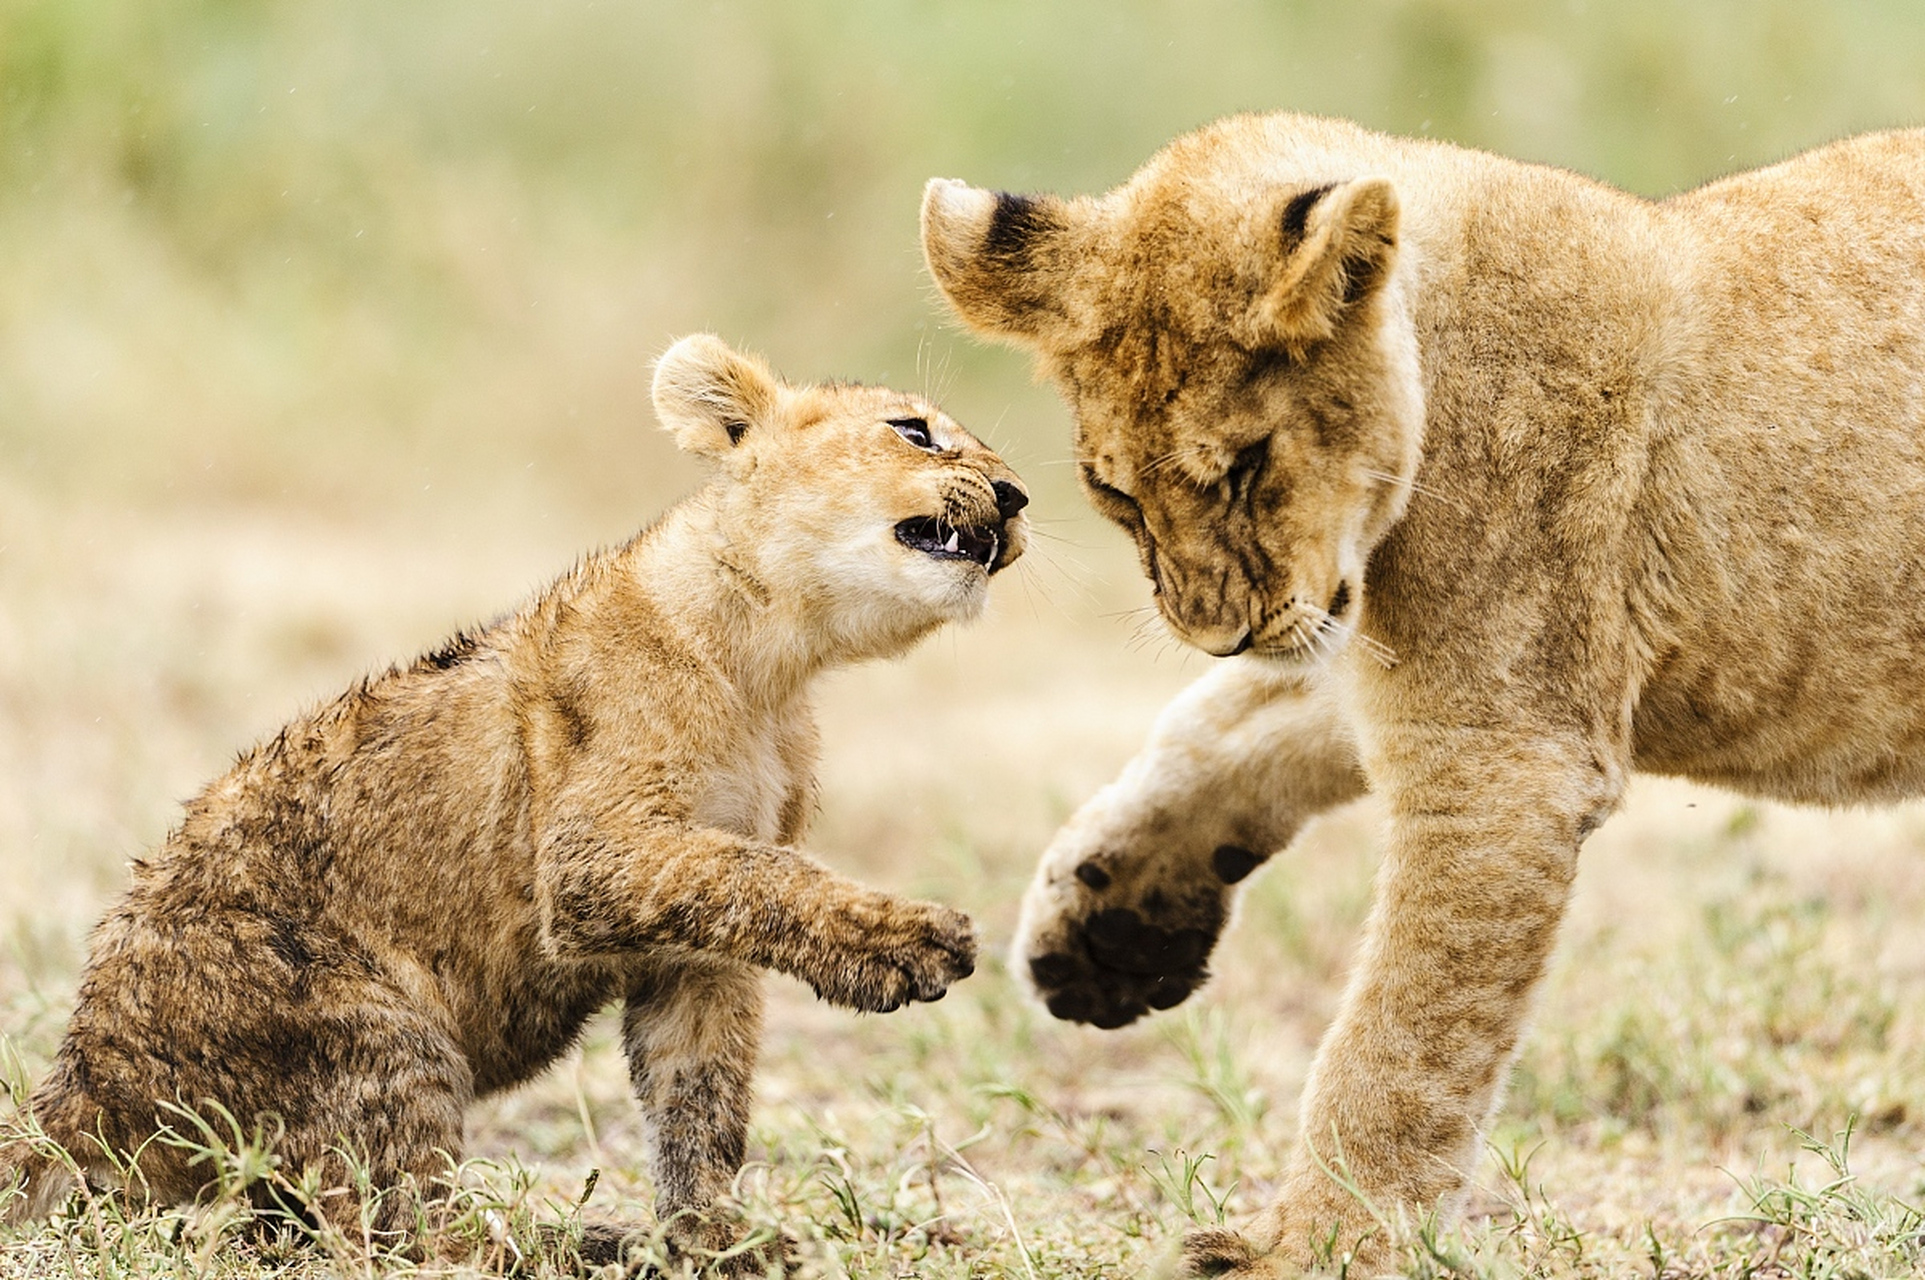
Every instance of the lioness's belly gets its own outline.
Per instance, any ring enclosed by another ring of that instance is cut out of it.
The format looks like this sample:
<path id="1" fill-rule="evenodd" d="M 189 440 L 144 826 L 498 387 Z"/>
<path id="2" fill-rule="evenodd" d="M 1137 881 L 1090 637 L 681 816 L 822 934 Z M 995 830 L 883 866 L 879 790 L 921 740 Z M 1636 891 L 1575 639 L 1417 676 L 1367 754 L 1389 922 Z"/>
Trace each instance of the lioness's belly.
<path id="1" fill-rule="evenodd" d="M 1925 793 L 1925 649 L 1914 650 L 1916 660 L 1875 635 L 1842 649 L 1808 633 L 1766 663 L 1673 659 L 1645 687 L 1633 719 L 1634 761 L 1640 770 L 1681 776 L 1770 798 L 1807 803 L 1889 802 Z"/>

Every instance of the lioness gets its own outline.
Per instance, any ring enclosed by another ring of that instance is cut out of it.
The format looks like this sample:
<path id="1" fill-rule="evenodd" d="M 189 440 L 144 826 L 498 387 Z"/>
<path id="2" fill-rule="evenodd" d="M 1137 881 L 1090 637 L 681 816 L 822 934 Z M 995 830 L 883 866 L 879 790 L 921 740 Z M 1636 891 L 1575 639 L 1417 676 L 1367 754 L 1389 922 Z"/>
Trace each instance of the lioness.
<path id="1" fill-rule="evenodd" d="M 1164 620 L 1181 639 L 1229 661 L 1177 699 L 1126 773 L 1076 814 L 1045 854 L 1025 907 L 1018 954 L 1055 1015 L 1107 1028 L 1178 1002 L 1201 981 L 1236 884 L 1315 814 L 1367 790 L 1382 796 L 1392 821 L 1363 945 L 1345 1000 L 1317 1055 L 1283 1189 L 1246 1239 L 1223 1229 L 1193 1233 L 1185 1250 L 1192 1271 L 1279 1276 L 1321 1257 L 1386 1265 L 1384 1221 L 1458 1203 L 1567 901 L 1580 843 L 1616 806 L 1632 769 L 1681 775 L 1785 800 L 1838 804 L 1916 796 L 1925 778 L 1925 131 L 1866 136 L 1655 203 L 1566 172 L 1327 120 L 1280 114 L 1231 118 L 1173 142 L 1120 188 L 1100 197 L 1016 196 L 933 180 L 923 202 L 924 249 L 935 280 L 966 323 L 1031 349 L 1072 407 L 1080 474 L 1092 504 L 1134 536 Z"/>
<path id="2" fill-rule="evenodd" d="M 715 480 L 624 546 L 591 556 L 520 611 L 358 686 L 246 755 L 200 795 L 95 934 L 72 1023 L 30 1110 L 91 1178 L 138 1154 L 137 1188 L 166 1201 L 193 1198 L 212 1173 L 155 1133 L 192 1129 L 174 1108 L 219 1106 L 246 1125 L 266 1117 L 291 1185 L 306 1175 L 327 1191 L 305 1211 L 351 1220 L 359 1212 L 340 1147 L 365 1158 L 374 1189 L 379 1230 L 414 1221 L 408 1188 L 427 1190 L 461 1148 L 466 1103 L 528 1079 L 567 1050 L 592 1012 L 619 997 L 633 1088 L 647 1120 L 657 1207 L 671 1244 L 695 1258 L 731 1239 L 716 1206 L 742 1163 L 766 968 L 795 975 L 832 1003 L 874 1012 L 938 998 L 974 967 L 972 923 L 957 911 L 872 890 L 835 875 L 796 849 L 814 804 L 810 680 L 828 666 L 899 654 L 942 623 L 978 615 L 991 578 L 1023 554 L 1027 493 L 999 457 L 921 397 L 853 385 L 791 387 L 712 336 L 679 341 L 655 367 L 654 407 L 681 447 L 714 463 Z M 49 1155 L 21 1144 L 0 1158 L 0 1195 L 24 1171 L 15 1218 L 44 1210 L 68 1185 Z M 605 1254 L 620 1245 L 612 1228 L 584 1246 Z"/>

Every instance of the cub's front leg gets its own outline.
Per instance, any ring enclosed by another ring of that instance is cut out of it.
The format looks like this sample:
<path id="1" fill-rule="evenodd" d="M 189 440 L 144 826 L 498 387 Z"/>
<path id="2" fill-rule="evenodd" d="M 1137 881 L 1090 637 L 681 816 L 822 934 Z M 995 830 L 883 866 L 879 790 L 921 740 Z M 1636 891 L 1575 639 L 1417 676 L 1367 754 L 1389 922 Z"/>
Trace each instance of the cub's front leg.
<path id="1" fill-rule="evenodd" d="M 969 917 L 939 904 L 905 899 L 854 883 L 795 850 L 642 811 L 611 806 L 585 810 L 549 825 L 538 841 L 535 892 L 543 943 L 554 955 L 649 955 L 667 947 L 780 971 L 802 980 L 827 1001 L 864 1011 L 888 1012 L 908 1002 L 940 1000 L 950 985 L 973 973 L 977 943 Z"/>
<path id="2" fill-rule="evenodd" d="M 1024 900 L 1015 953 L 1018 971 L 1026 972 L 1055 1016 L 1110 1029 L 1179 1003 L 1207 978 L 1207 961 L 1228 916 L 1235 885 L 1292 838 L 1308 818 L 1361 795 L 1366 788 L 1353 743 L 1339 717 L 1332 690 L 1286 669 L 1253 659 L 1225 661 L 1187 689 L 1162 712 L 1149 741 L 1118 778 L 1084 805 L 1051 841 Z"/>
<path id="3" fill-rule="evenodd" d="M 730 1254 L 730 1270 L 759 1275 L 780 1258 L 780 1244 L 735 1252 L 742 1234 L 727 1198 L 743 1161 L 763 1011 L 761 971 L 737 962 L 690 955 L 644 967 L 631 982 L 624 1009 L 624 1043 L 633 1091 L 644 1113 L 658 1217 L 670 1248 L 698 1268 Z"/>

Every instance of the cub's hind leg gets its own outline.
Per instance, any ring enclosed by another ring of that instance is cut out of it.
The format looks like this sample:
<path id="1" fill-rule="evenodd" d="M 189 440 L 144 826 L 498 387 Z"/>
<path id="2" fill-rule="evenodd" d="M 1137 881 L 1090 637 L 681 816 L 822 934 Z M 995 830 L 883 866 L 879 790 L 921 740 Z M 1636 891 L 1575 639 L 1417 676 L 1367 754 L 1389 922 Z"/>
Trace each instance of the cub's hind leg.
<path id="1" fill-rule="evenodd" d="M 211 911 L 197 926 L 155 931 L 132 919 L 110 920 L 100 941 L 47 1087 L 67 1082 L 62 1108 L 83 1147 L 104 1141 L 119 1160 L 138 1157 L 132 1185 L 164 1203 L 199 1199 L 236 1171 L 227 1153 L 260 1137 L 280 1159 L 275 1172 L 245 1189 L 254 1201 L 331 1223 L 351 1238 L 381 1243 L 414 1226 L 419 1202 L 460 1151 L 463 1109 L 473 1093 L 470 1067 L 441 1023 L 380 972 L 360 949 L 299 924 L 271 923 L 251 913 Z"/>
<path id="2" fill-rule="evenodd" d="M 1045 851 L 1023 904 L 1015 947 L 1016 968 L 1028 974 L 1053 1015 L 1109 1029 L 1181 1002 L 1208 977 L 1207 961 L 1228 916 L 1236 884 L 1290 840 L 1310 817 L 1362 795 L 1366 786 L 1355 745 L 1328 687 L 1256 659 L 1224 661 L 1178 696 L 1162 713 L 1146 745 L 1118 777 L 1072 816 Z"/>
<path id="3" fill-rule="evenodd" d="M 332 1027 L 315 1029 L 325 1040 L 315 1048 L 323 1063 L 341 1068 L 311 1072 L 307 1089 L 297 1085 L 285 1091 L 279 1112 L 288 1126 L 278 1146 L 291 1179 L 303 1179 L 319 1192 L 313 1199 L 281 1200 L 289 1208 L 321 1220 L 353 1242 L 413 1251 L 412 1234 L 422 1225 L 425 1202 L 446 1194 L 452 1163 L 460 1160 L 463 1148 L 463 1114 L 474 1093 L 470 1066 L 452 1039 L 428 1018 L 385 999 L 371 999 L 341 1012 L 338 1036 Z"/>
<path id="4" fill-rule="evenodd" d="M 752 1095 L 752 1077 L 759 1049 L 763 1002 L 762 973 L 752 966 L 722 958 L 688 955 L 674 963 L 653 965 L 632 983 L 624 1009 L 624 1041 L 632 1086 L 645 1115 L 657 1213 L 670 1245 L 698 1265 L 734 1247 L 740 1232 L 728 1215 L 727 1198 L 743 1161 Z M 733 1268 L 760 1275 L 769 1259 L 750 1250 Z"/>
<path id="5" fill-rule="evenodd" d="M 0 1223 L 18 1225 L 47 1216 L 81 1187 L 77 1178 L 93 1179 L 91 1144 L 85 1140 L 84 1104 L 71 1073 L 57 1068 L 33 1092 L 21 1116 L 8 1123 L 5 1140 L 0 1142 Z"/>

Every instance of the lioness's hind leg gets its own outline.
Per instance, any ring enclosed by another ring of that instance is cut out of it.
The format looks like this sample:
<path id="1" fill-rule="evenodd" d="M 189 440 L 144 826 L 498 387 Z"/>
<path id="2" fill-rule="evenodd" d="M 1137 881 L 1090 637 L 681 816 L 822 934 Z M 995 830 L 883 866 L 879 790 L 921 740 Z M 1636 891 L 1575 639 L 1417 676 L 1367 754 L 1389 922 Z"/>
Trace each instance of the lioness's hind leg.
<path id="1" fill-rule="evenodd" d="M 1179 1003 L 1206 979 L 1208 959 L 1228 916 L 1234 888 L 1316 814 L 1361 795 L 1366 787 L 1354 746 L 1328 689 L 1254 660 L 1226 662 L 1185 690 L 1161 715 L 1149 741 L 1120 777 L 1084 805 L 1051 841 L 1025 897 L 1015 957 L 1055 1016 L 1108 1028 Z"/>

